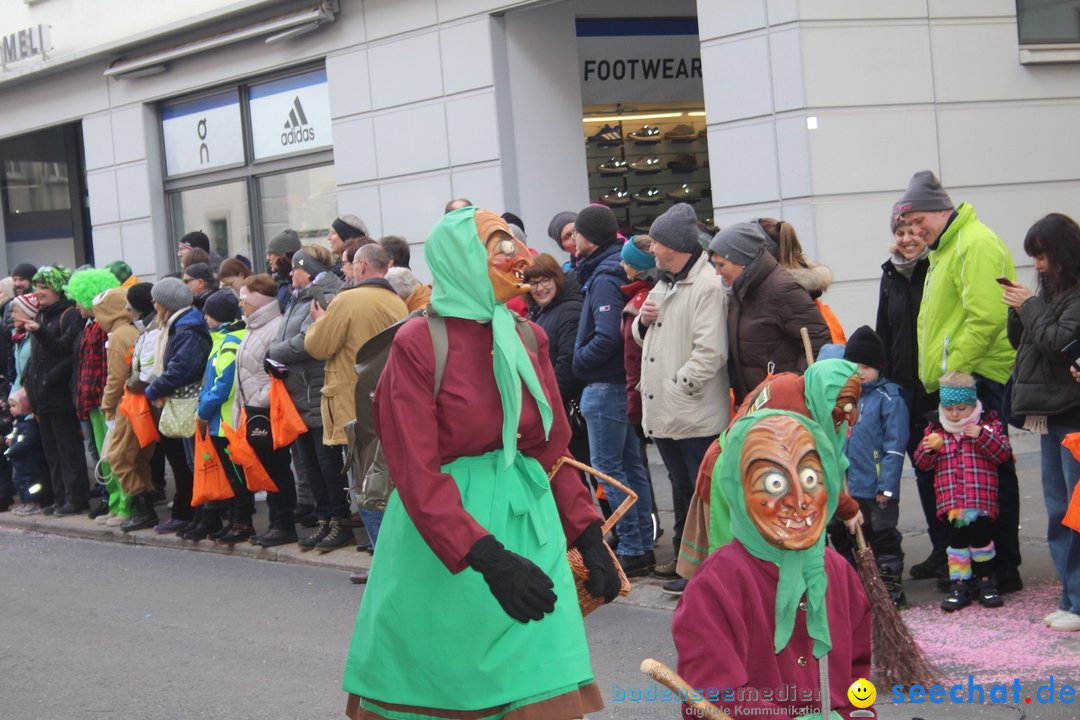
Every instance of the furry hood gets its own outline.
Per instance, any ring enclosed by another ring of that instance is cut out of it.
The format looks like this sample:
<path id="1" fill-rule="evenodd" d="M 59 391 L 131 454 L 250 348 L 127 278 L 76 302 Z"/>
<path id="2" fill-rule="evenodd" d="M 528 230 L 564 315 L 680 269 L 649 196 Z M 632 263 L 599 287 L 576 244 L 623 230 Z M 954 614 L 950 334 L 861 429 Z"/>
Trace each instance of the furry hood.
<path id="1" fill-rule="evenodd" d="M 820 294 L 826 292 L 833 280 L 833 273 L 827 266 L 810 261 L 810 268 L 785 268 L 800 286 L 812 294 Z"/>

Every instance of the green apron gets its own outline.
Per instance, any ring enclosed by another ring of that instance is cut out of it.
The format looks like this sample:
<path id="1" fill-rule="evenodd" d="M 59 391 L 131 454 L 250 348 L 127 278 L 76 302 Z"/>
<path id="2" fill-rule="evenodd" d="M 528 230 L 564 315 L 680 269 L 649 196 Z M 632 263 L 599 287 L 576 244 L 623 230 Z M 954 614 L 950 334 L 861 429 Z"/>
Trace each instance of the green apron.
<path id="1" fill-rule="evenodd" d="M 510 618 L 495 600 L 481 574 L 469 568 L 452 575 L 424 541 L 395 491 L 389 500 L 367 586 L 361 602 L 345 672 L 344 690 L 366 699 L 439 709 L 474 710 L 511 704 L 490 717 L 496 718 L 517 707 L 571 692 L 594 681 L 574 580 L 566 556 L 566 541 L 547 476 L 538 461 L 518 453 L 510 467 L 503 468 L 503 453 L 501 449 L 480 456 L 459 458 L 441 469 L 455 478 L 466 510 L 510 550 L 531 560 L 552 578 L 558 599 L 554 611 L 539 622 L 520 623 Z M 422 714 L 387 711 L 364 701 L 364 708 L 394 719 L 427 717 Z"/>
<path id="2" fill-rule="evenodd" d="M 123 493 L 118 480 L 107 462 L 102 461 L 100 467 L 102 476 L 107 479 L 104 485 L 107 495 L 108 508 L 111 514 L 129 518 L 132 513 L 132 498 Z M 101 409 L 95 408 L 89 412 L 89 418 L 93 430 L 95 445 L 100 456 L 108 428 Z"/>

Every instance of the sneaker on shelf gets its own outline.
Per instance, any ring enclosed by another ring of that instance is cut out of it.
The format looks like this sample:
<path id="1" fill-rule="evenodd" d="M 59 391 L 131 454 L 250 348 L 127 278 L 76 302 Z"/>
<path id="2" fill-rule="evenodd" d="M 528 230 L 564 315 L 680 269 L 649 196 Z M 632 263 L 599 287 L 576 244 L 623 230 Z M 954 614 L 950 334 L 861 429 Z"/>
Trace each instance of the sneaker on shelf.
<path id="1" fill-rule="evenodd" d="M 651 186 L 634 193 L 633 198 L 639 205 L 655 205 L 664 203 L 664 197 L 660 190 L 655 186 Z"/>
<path id="2" fill-rule="evenodd" d="M 622 188 L 616 187 L 605 193 L 598 198 L 599 203 L 612 207 L 623 207 L 630 204 L 631 200 L 630 193 L 626 190 Z"/>
<path id="3" fill-rule="evenodd" d="M 635 232 L 642 233 L 647 233 L 650 231 L 652 224 L 656 219 L 657 215 L 650 215 L 633 225 L 632 228 Z"/>
<path id="4" fill-rule="evenodd" d="M 655 144 L 660 142 L 662 138 L 660 128 L 645 124 L 643 127 L 628 134 L 628 137 L 638 143 L 647 144 Z"/>
<path id="5" fill-rule="evenodd" d="M 663 163 L 660 157 L 656 156 L 644 157 L 629 163 L 629 167 L 637 174 L 654 174 L 662 171 L 664 167 Z"/>
<path id="6" fill-rule="evenodd" d="M 707 126 L 706 128 L 702 128 L 698 133 L 698 137 L 699 139 L 703 139 L 707 137 L 707 131 L 708 133 Z"/>
<path id="7" fill-rule="evenodd" d="M 676 172 L 689 172 L 697 170 L 698 166 L 695 156 L 690 153 L 680 153 L 667 163 L 668 168 Z"/>
<path id="8" fill-rule="evenodd" d="M 597 166 L 597 170 L 600 175 L 621 175 L 626 173 L 628 169 L 628 162 L 618 157 L 611 157 L 606 161 Z"/>
<path id="9" fill-rule="evenodd" d="M 688 583 L 687 579 L 677 578 L 662 584 L 661 591 L 665 594 L 678 597 L 682 595 Z"/>
<path id="10" fill-rule="evenodd" d="M 605 124 L 600 130 L 587 138 L 588 142 L 604 145 L 620 144 L 623 138 L 621 128 Z"/>
<path id="11" fill-rule="evenodd" d="M 664 138 L 668 140 L 687 142 L 697 140 L 699 134 L 692 124 L 687 124 L 679 124 L 664 134 Z"/>
<path id="12" fill-rule="evenodd" d="M 678 188 L 667 193 L 667 198 L 676 202 L 680 202 L 693 203 L 700 199 L 700 193 L 688 184 L 683 184 Z"/>

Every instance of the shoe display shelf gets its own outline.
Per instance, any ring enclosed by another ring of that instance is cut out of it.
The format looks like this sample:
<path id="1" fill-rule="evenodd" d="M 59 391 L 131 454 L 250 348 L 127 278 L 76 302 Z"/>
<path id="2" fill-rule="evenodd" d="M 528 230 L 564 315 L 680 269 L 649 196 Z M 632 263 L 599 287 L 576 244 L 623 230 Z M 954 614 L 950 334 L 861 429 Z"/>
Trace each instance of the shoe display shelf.
<path id="1" fill-rule="evenodd" d="M 692 204 L 700 220 L 711 218 L 713 208 L 704 123 L 700 117 L 690 120 L 684 117 L 667 120 L 631 120 L 623 122 L 586 124 L 585 134 L 590 200 L 607 205 L 613 210 L 625 235 L 646 232 L 654 219 L 678 201 Z"/>

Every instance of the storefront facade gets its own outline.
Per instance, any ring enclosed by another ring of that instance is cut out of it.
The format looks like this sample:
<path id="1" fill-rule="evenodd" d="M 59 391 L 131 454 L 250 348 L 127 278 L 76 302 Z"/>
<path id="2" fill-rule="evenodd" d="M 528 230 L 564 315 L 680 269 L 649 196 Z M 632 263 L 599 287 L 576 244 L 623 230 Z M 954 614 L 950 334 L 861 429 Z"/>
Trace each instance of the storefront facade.
<path id="1" fill-rule="evenodd" d="M 261 267 L 265 243 L 285 226 L 318 243 L 336 214 L 361 216 L 372 235 L 399 234 L 414 244 L 414 270 L 426 277 L 420 246 L 448 200 L 457 197 L 523 217 L 532 245 L 559 254 L 544 232 L 552 214 L 607 197 L 629 230 L 681 197 L 692 199 L 700 217 L 721 225 L 761 216 L 780 217 L 796 225 L 809 255 L 832 267 L 837 282 L 826 298 L 848 326 L 872 321 L 880 266 L 889 243 L 886 215 L 914 170 L 933 168 L 957 201 L 968 200 L 1011 247 L 1019 265 L 1028 265 L 1020 247 L 1027 225 L 1050 210 L 1080 215 L 1080 61 L 1072 54 L 1080 40 L 1060 18 L 1040 18 L 1037 0 L 1021 1 L 1026 45 L 1020 45 L 1015 0 L 900 0 L 887 4 L 829 0 L 499 2 L 495 0 L 342 0 L 322 3 L 245 0 L 226 5 L 198 0 L 174 8 L 123 0 L 102 5 L 88 0 L 0 0 L 0 138 L 1 263 L 126 259 L 140 275 L 154 277 L 175 269 L 176 240 L 188 230 L 202 229 L 222 255 L 244 254 Z M 617 143 L 591 141 L 606 124 L 624 134 Z M 658 127 L 656 143 L 631 137 L 649 123 Z"/>

